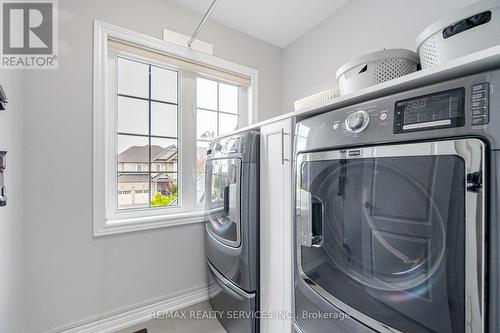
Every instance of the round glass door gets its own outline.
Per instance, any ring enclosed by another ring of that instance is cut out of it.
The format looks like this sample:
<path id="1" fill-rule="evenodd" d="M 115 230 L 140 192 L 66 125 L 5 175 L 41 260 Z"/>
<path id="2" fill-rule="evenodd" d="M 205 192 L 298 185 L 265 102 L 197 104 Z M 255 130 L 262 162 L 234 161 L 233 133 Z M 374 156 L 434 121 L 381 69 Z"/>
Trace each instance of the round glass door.
<path id="1" fill-rule="evenodd" d="M 236 247 L 240 246 L 240 184 L 241 160 L 237 159 L 221 159 L 215 160 L 207 161 L 206 170 L 206 190 L 207 198 L 206 202 L 208 214 L 207 228 L 213 237 L 224 244 Z"/>
<path id="2" fill-rule="evenodd" d="M 374 157 L 343 159 L 308 160 L 299 165 L 299 198 L 301 207 L 308 211 L 311 239 L 299 247 L 300 269 L 306 277 L 320 287 L 327 298 L 331 296 L 371 318 L 403 332 L 424 333 L 452 333 L 465 332 L 465 161 L 459 156 L 447 155 Z"/>

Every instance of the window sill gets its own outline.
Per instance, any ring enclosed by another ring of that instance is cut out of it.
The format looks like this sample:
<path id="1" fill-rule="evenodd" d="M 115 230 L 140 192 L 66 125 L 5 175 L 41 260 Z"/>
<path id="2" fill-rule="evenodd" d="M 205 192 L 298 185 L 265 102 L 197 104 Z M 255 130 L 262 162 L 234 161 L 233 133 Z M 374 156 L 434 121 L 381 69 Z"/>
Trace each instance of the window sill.
<path id="1" fill-rule="evenodd" d="M 200 210 L 199 212 L 185 213 L 151 216 L 145 217 L 121 219 L 111 220 L 107 219 L 103 227 L 94 230 L 94 237 L 97 237 L 130 232 L 150 230 L 155 229 L 185 225 L 205 222 L 206 213 Z"/>

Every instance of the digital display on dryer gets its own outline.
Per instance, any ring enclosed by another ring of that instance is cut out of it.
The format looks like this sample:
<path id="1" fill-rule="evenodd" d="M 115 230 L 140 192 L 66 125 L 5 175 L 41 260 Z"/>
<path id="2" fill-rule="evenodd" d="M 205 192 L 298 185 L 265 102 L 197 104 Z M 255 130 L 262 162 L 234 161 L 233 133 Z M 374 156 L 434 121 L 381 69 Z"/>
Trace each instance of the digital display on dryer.
<path id="1" fill-rule="evenodd" d="M 460 127 L 464 125 L 464 104 L 465 92 L 464 88 L 455 89 L 409 99 L 396 102 L 395 108 L 394 127 L 394 133 L 400 133 L 414 131 L 427 130 L 435 128 Z"/>

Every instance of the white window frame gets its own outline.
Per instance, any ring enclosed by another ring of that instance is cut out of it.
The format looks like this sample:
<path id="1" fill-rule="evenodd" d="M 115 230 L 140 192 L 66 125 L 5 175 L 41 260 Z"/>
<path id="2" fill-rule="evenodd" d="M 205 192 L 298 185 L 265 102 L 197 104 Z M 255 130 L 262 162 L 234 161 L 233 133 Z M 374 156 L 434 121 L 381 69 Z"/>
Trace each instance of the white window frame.
<path id="1" fill-rule="evenodd" d="M 180 46 L 96 20 L 94 25 L 93 92 L 93 236 L 99 236 L 195 223 L 205 222 L 205 213 L 203 209 L 193 210 L 192 204 L 189 208 L 182 205 L 182 198 L 179 207 L 172 207 L 127 211 L 117 211 L 116 200 L 117 195 L 116 176 L 117 165 L 116 160 L 116 127 L 113 103 L 110 99 L 113 94 L 114 85 L 109 82 L 109 70 L 113 71 L 113 63 L 109 64 L 108 43 L 109 38 L 117 39 L 153 50 L 206 64 L 206 65 L 244 75 L 250 78 L 250 85 L 246 90 L 246 105 L 241 105 L 240 124 L 243 127 L 257 122 L 258 106 L 258 72 L 251 68 Z M 183 82 L 183 75 L 179 69 L 179 123 L 184 114 L 189 112 L 196 117 L 196 100 L 183 100 L 182 92 L 184 88 L 183 84 L 189 85 L 188 79 Z M 192 155 L 183 153 L 193 151 L 193 163 L 196 157 L 196 127 L 193 133 L 188 133 L 193 138 L 193 142 L 187 142 L 182 131 L 182 126 L 178 128 L 178 148 L 180 152 L 179 156 Z M 182 156 L 183 161 L 179 161 L 179 165 L 186 161 Z M 180 176 L 182 166 L 178 166 Z M 182 180 L 178 179 L 180 187 Z"/>

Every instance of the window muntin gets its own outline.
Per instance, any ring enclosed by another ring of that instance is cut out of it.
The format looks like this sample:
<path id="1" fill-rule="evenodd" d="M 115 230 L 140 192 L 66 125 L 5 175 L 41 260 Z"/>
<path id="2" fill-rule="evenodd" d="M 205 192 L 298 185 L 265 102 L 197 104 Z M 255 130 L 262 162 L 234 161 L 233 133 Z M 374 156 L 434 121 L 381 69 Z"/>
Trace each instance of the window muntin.
<path id="1" fill-rule="evenodd" d="M 215 80 L 202 77 L 196 77 L 197 89 L 196 88 L 197 111 L 197 177 L 200 181 L 204 176 L 206 161 L 206 151 L 209 142 L 215 138 L 233 131 L 240 125 L 239 94 L 239 86 Z M 198 193 L 197 203 L 201 203 L 203 199 L 203 193 Z M 198 192 L 203 191 L 202 187 Z"/>
<path id="2" fill-rule="evenodd" d="M 117 60 L 117 163 L 117 211 L 172 206 L 177 206 L 179 193 L 178 184 L 178 163 L 179 159 L 178 128 L 178 72 L 170 69 L 119 56 Z"/>

